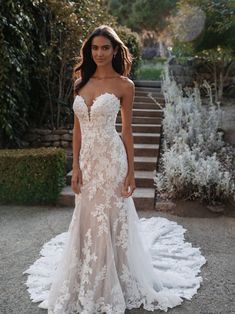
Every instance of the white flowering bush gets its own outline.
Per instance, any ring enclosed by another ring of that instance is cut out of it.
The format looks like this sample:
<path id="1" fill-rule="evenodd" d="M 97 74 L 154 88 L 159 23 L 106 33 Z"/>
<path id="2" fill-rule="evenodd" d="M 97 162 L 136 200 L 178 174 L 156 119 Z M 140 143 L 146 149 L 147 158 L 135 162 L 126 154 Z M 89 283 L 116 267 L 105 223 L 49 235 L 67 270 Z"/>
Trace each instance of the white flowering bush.
<path id="1" fill-rule="evenodd" d="M 201 99 L 199 90 L 196 87 L 192 90 L 183 90 L 178 87 L 174 79 L 170 77 L 168 67 L 166 67 L 162 86 L 166 104 L 164 111 L 163 128 L 164 140 L 159 172 L 154 179 L 155 184 L 158 194 L 167 196 L 169 198 L 180 198 L 193 199 L 197 198 L 212 203 L 233 197 L 234 198 L 235 189 L 233 176 L 226 168 L 226 163 L 222 163 L 217 156 L 217 152 L 221 153 L 225 144 L 222 139 L 222 133 L 218 131 L 221 127 L 222 119 L 222 111 L 219 106 L 214 105 L 210 96 L 209 106 L 203 105 Z"/>

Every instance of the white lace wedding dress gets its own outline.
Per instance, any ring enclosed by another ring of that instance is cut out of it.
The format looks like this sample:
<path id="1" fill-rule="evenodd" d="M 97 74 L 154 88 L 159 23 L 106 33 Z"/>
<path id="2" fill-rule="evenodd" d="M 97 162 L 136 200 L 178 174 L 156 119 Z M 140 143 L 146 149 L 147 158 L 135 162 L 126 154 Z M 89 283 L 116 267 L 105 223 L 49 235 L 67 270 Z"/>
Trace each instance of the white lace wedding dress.
<path id="1" fill-rule="evenodd" d="M 24 273 L 28 274 L 27 285 L 30 296 L 33 302 L 41 302 L 38 307 L 48 309 L 49 314 L 73 314 L 77 313 L 90 314 L 98 313 L 121 314 L 127 309 L 138 308 L 142 305 L 144 309 L 151 311 L 157 309 L 166 310 L 182 303 L 182 298 L 191 299 L 199 287 L 202 279 L 198 274 L 202 265 L 207 261 L 201 254 L 199 248 L 193 248 L 191 244 L 184 242 L 184 228 L 176 223 L 163 218 L 153 217 L 148 219 L 138 218 L 132 197 L 127 198 L 121 197 L 121 187 L 127 172 L 127 157 L 124 145 L 116 130 L 115 125 L 117 114 L 120 108 L 120 100 L 113 94 L 108 92 L 96 97 L 91 108 L 87 106 L 81 95 L 76 96 L 73 105 L 73 109 L 80 122 L 82 137 L 82 142 L 80 154 L 80 165 L 83 175 L 83 184 L 80 194 L 75 195 L 75 207 L 68 231 L 58 235 L 45 244 L 41 251 L 41 257 L 32 264 Z"/>

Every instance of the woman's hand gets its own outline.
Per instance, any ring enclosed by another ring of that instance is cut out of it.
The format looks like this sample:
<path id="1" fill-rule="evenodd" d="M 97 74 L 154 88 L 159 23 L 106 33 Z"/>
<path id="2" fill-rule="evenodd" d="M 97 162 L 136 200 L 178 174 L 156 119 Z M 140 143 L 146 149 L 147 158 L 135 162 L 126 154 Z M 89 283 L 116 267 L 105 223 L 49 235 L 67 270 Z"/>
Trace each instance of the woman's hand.
<path id="1" fill-rule="evenodd" d="M 79 194 L 81 191 L 81 187 L 83 183 L 82 174 L 82 172 L 80 168 L 74 168 L 72 172 L 71 187 L 74 193 Z"/>
<path id="2" fill-rule="evenodd" d="M 136 188 L 135 182 L 134 173 L 130 173 L 132 174 L 127 174 L 127 175 L 124 181 L 122 188 L 121 194 L 122 196 L 127 198 L 127 197 L 131 196 Z"/>

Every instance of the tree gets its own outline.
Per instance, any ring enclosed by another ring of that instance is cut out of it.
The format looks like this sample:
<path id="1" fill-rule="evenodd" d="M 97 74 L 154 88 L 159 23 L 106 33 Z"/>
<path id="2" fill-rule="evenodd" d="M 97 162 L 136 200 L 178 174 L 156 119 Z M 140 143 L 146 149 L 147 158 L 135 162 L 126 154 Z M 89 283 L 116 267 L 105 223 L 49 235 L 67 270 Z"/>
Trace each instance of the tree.
<path id="1" fill-rule="evenodd" d="M 80 49 L 81 44 L 88 32 L 96 26 L 106 23 L 112 25 L 114 19 L 107 13 L 102 1 L 80 0 L 73 1 L 63 0 L 27 0 L 23 1 L 16 0 L 2 1 L 0 9 L 0 121 L 1 128 L 0 139 L 0 147 L 21 147 L 21 137 L 29 126 L 49 124 L 51 128 L 58 128 L 70 114 L 70 102 L 72 95 L 72 68 Z"/>
<path id="2" fill-rule="evenodd" d="M 14 144 L 19 145 L 19 140 L 20 134 L 28 127 L 28 114 L 30 106 L 30 100 L 29 93 L 30 87 L 31 69 L 34 65 L 36 61 L 36 54 L 34 48 L 34 26 L 33 24 L 34 2 L 25 0 L 27 1 L 2 1 L 0 9 L 0 124 L 1 128 L 0 139 L 0 143 L 3 147 L 10 146 Z"/>
<path id="3" fill-rule="evenodd" d="M 166 19 L 170 15 L 172 11 L 176 6 L 177 0 L 150 0 L 152 1 L 144 0 L 125 1 L 123 0 L 109 0 L 108 3 L 109 10 L 112 14 L 118 18 L 118 22 L 129 27 L 135 31 L 139 32 L 143 29 L 154 31 L 160 31 L 165 27 L 167 22 Z"/>
<path id="4" fill-rule="evenodd" d="M 235 55 L 235 40 L 234 36 L 235 28 L 235 4 L 234 0 L 214 0 L 210 1 L 206 0 L 182 0 L 177 3 L 178 12 L 172 23 L 172 28 L 176 46 L 178 51 L 184 52 L 190 48 L 197 57 L 204 61 L 214 77 L 214 93 L 216 101 L 220 101 L 223 96 L 224 85 L 228 79 L 230 73 L 235 67 L 235 63 L 234 59 Z M 197 24 L 199 20 L 203 21 L 202 15 L 205 15 L 205 23 L 194 26 L 193 15 Z M 203 25 L 200 32 L 190 38 L 190 31 L 197 30 Z M 197 9 L 198 14 L 193 14 L 191 13 Z"/>
<path id="5" fill-rule="evenodd" d="M 37 72 L 37 77 L 41 77 L 41 80 L 37 80 L 45 94 L 48 95 L 47 100 L 44 104 L 43 110 L 40 119 L 40 124 L 45 123 L 45 120 L 48 115 L 48 108 L 50 113 L 50 120 L 48 123 L 52 129 L 58 128 L 65 123 L 70 115 L 70 111 L 69 104 L 72 96 L 73 82 L 71 81 L 72 69 L 80 50 L 82 42 L 90 31 L 98 25 L 108 23 L 111 25 L 115 22 L 113 18 L 107 14 L 105 7 L 102 6 L 102 1 L 98 1 L 94 3 L 90 0 L 77 0 L 72 2 L 63 0 L 44 0 L 45 3 L 40 7 L 41 14 L 44 18 L 44 23 L 40 22 L 37 28 L 40 30 L 39 36 L 41 45 L 41 52 L 40 65 Z"/>

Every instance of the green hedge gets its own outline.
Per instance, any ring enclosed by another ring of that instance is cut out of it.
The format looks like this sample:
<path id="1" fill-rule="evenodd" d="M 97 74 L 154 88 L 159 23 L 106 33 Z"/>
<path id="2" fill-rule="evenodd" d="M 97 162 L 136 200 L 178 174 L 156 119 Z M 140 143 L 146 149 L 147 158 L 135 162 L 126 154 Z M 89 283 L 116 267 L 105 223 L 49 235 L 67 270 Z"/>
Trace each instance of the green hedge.
<path id="1" fill-rule="evenodd" d="M 139 35 L 137 33 L 133 32 L 128 28 L 124 26 L 116 26 L 114 28 L 117 33 L 120 37 L 121 39 L 128 48 L 133 57 L 133 59 L 131 71 L 130 75 L 129 75 L 131 79 L 136 79 L 137 77 L 137 73 L 139 66 L 140 68 L 141 60 L 141 44 Z"/>
<path id="2" fill-rule="evenodd" d="M 5 204 L 48 204 L 55 204 L 61 190 L 65 184 L 65 180 L 66 168 L 65 170 L 66 160 L 65 151 L 61 148 L 48 147 L 50 148 L 20 149 L 8 149 L 0 150 L 0 203 Z"/>

